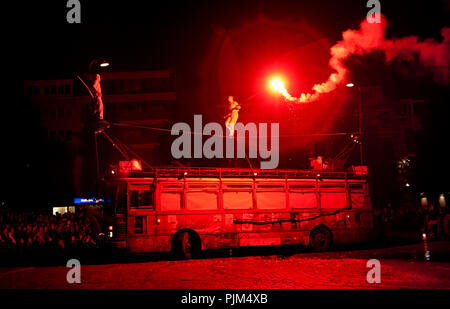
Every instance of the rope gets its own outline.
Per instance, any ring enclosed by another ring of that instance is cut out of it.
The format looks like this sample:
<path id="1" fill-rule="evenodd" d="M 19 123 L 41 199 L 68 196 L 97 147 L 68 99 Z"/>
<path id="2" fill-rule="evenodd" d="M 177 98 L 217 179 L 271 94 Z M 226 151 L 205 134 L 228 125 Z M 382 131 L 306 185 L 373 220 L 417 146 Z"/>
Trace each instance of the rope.
<path id="1" fill-rule="evenodd" d="M 94 98 L 94 96 L 91 91 L 89 87 L 88 87 L 81 77 L 77 75 L 77 77 L 83 84 L 89 92 L 92 98 Z"/>
<path id="2" fill-rule="evenodd" d="M 108 139 L 115 148 L 123 155 L 126 160 L 129 160 L 129 158 L 125 152 L 121 149 L 119 145 L 117 145 L 107 133 L 103 130 L 100 132 L 103 133 Z"/>
<path id="3" fill-rule="evenodd" d="M 136 128 L 139 129 L 144 129 L 148 130 L 161 131 L 175 133 L 179 134 L 180 130 L 167 129 L 155 127 L 144 126 L 140 125 L 128 124 L 117 122 L 110 122 L 109 124 L 116 126 Z M 292 134 L 280 135 L 279 138 L 284 137 L 298 137 L 321 136 L 343 136 L 348 135 L 351 133 L 343 132 L 337 132 L 335 133 L 331 133 L 309 134 Z M 230 136 L 222 135 L 217 135 L 207 134 L 200 132 L 190 131 L 192 132 L 184 132 L 185 134 L 198 135 L 213 137 L 212 136 L 227 138 Z M 245 139 L 245 136 L 236 136 L 235 139 Z M 260 138 L 264 138 L 269 136 L 257 136 Z"/>
<path id="4" fill-rule="evenodd" d="M 111 134 L 108 134 L 113 138 L 124 148 L 131 153 L 137 158 L 143 162 L 146 166 L 152 169 L 154 169 L 153 167 L 144 160 L 135 152 L 129 147 L 124 143 L 122 142 L 116 137 Z"/>

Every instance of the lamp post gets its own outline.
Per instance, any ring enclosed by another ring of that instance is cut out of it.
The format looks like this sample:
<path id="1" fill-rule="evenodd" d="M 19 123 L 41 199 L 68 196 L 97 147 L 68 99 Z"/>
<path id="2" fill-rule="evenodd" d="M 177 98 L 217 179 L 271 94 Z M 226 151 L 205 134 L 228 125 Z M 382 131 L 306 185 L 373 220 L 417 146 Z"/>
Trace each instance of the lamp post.
<path id="1" fill-rule="evenodd" d="M 361 88 L 353 83 L 350 82 L 346 84 L 346 87 L 351 88 L 355 87 L 358 89 L 359 95 L 359 134 L 361 139 L 360 144 L 360 163 L 362 166 L 364 162 L 363 160 L 362 135 L 362 116 L 363 118 L 362 111 L 362 95 Z"/>
<path id="2" fill-rule="evenodd" d="M 107 67 L 111 64 L 103 58 L 94 58 L 89 64 L 89 73 L 91 73 L 94 65 L 97 65 L 103 68 Z"/>

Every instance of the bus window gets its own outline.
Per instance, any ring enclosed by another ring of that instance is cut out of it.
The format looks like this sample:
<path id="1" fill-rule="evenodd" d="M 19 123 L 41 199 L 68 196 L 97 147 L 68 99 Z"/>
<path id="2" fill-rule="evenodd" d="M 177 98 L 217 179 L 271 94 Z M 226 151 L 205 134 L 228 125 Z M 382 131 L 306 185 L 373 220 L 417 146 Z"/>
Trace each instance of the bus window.
<path id="1" fill-rule="evenodd" d="M 257 192 L 257 208 L 260 209 L 282 209 L 286 208 L 286 193 L 284 192 Z"/>
<path id="2" fill-rule="evenodd" d="M 179 183 L 163 183 L 162 185 L 162 189 L 165 190 L 181 190 L 183 189 L 183 185 Z"/>
<path id="3" fill-rule="evenodd" d="M 144 228 L 146 216 L 135 216 L 134 229 L 134 233 L 137 234 L 143 234 L 144 232 Z"/>
<path id="4" fill-rule="evenodd" d="M 130 200 L 130 207 L 137 207 L 139 204 L 139 191 L 134 190 L 129 192 Z"/>
<path id="5" fill-rule="evenodd" d="M 141 184 L 137 185 L 133 183 L 131 187 L 130 185 L 129 197 L 130 195 L 130 207 L 149 207 L 154 209 L 155 208 L 154 201 L 154 193 L 153 186 L 150 184 Z"/>
<path id="6" fill-rule="evenodd" d="M 223 187 L 223 188 L 233 190 L 239 191 L 242 190 L 252 190 L 253 188 L 252 184 L 251 183 L 247 184 L 241 184 L 239 183 L 235 184 L 231 183 L 225 184 L 224 182 Z"/>
<path id="7" fill-rule="evenodd" d="M 316 194 L 313 192 L 290 192 L 289 195 L 289 200 L 290 208 L 315 208 L 317 207 L 317 203 Z"/>
<path id="8" fill-rule="evenodd" d="M 309 209 L 317 207 L 317 200 L 316 191 L 314 183 L 308 182 L 309 183 L 293 183 L 289 184 L 289 202 L 290 208 Z"/>
<path id="9" fill-rule="evenodd" d="M 219 183 L 205 183 L 199 184 L 191 183 L 193 184 L 188 184 L 188 190 L 191 191 L 217 191 L 219 187 Z"/>
<path id="10" fill-rule="evenodd" d="M 347 208 L 347 201 L 345 192 L 321 192 L 321 208 L 324 209 L 340 209 Z"/>
<path id="11" fill-rule="evenodd" d="M 217 198 L 217 194 L 216 193 L 204 192 L 188 192 L 186 196 L 186 208 L 190 210 L 208 210 L 217 209 L 218 207 Z"/>
<path id="12" fill-rule="evenodd" d="M 253 203 L 252 192 L 250 191 L 224 191 L 223 194 L 223 208 L 226 209 L 252 209 L 253 207 Z"/>
<path id="13" fill-rule="evenodd" d="M 285 189 L 284 184 L 276 183 L 257 183 L 257 188 L 258 190 L 267 191 L 284 191 Z"/>
<path id="14" fill-rule="evenodd" d="M 175 210 L 180 210 L 181 208 L 181 200 L 182 202 L 181 195 L 182 197 L 181 192 L 162 192 L 161 195 L 161 202 L 160 200 L 161 205 L 161 209 L 162 211 Z"/>
<path id="15" fill-rule="evenodd" d="M 147 190 L 145 191 L 140 191 L 139 194 L 139 206 L 148 206 L 154 208 L 153 197 L 153 191 Z"/>

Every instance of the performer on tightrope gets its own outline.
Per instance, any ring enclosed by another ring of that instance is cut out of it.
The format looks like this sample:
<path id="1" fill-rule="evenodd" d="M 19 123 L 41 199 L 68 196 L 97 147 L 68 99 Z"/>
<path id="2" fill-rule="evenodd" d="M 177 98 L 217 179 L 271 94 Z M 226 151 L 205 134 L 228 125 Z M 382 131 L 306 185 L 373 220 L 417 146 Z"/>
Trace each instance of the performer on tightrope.
<path id="1" fill-rule="evenodd" d="M 227 114 L 225 124 L 229 131 L 229 137 L 233 137 L 234 133 L 234 127 L 238 119 L 239 109 L 240 111 L 241 107 L 238 102 L 234 100 L 233 96 L 228 96 L 229 109 L 229 113 Z"/>

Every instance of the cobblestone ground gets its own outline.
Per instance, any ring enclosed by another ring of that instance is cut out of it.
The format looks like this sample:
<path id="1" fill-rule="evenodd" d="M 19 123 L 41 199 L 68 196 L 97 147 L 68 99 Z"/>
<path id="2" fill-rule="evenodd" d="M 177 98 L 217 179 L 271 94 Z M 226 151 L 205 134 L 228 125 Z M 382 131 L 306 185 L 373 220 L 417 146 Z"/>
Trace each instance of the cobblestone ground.
<path id="1" fill-rule="evenodd" d="M 433 256 L 439 256 L 450 251 L 450 241 L 441 241 L 427 245 L 431 259 L 427 262 L 423 244 L 418 244 L 382 249 L 331 252 L 327 253 L 298 253 L 291 255 L 276 255 L 208 258 L 192 260 L 162 260 L 134 263 L 125 263 L 81 266 L 81 284 L 67 284 L 66 275 L 69 269 L 64 266 L 0 268 L 0 288 L 50 289 L 59 288 L 139 288 L 162 289 L 242 289 L 249 288 L 262 289 L 341 288 L 450 288 L 450 262 L 445 254 L 443 259 L 433 260 Z M 367 284 L 366 276 L 369 269 L 366 265 L 367 261 L 374 258 L 381 262 L 381 284 Z"/>

